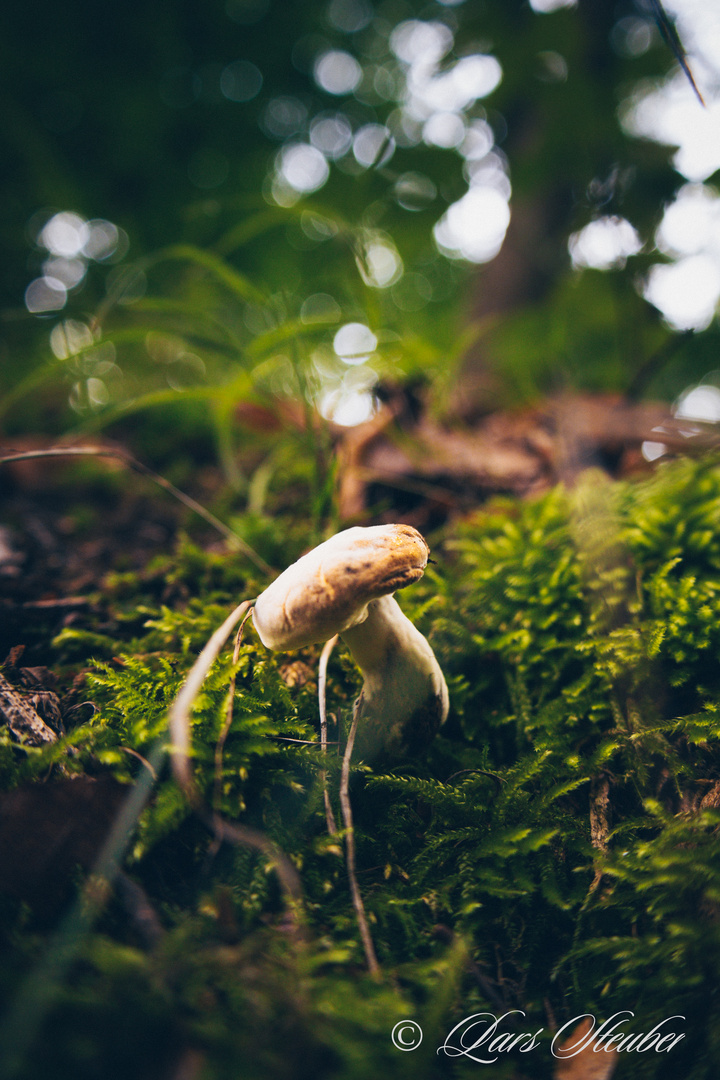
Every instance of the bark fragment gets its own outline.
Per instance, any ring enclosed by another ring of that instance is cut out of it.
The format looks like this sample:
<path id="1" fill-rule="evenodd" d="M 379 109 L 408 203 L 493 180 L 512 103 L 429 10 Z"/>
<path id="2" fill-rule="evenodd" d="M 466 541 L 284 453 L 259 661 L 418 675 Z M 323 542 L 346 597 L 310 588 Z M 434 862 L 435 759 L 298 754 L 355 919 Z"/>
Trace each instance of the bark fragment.
<path id="1" fill-rule="evenodd" d="M 0 673 L 0 723 L 4 723 L 14 738 L 31 746 L 39 746 L 55 742 L 57 737 L 54 731 L 45 722 L 25 697 L 20 693 Z"/>

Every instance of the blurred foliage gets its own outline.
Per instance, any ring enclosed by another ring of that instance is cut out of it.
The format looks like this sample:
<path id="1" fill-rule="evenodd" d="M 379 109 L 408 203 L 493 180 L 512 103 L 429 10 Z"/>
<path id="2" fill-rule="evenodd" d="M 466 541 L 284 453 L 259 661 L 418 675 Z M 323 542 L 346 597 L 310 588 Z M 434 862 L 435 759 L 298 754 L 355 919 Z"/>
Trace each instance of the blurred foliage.
<path id="1" fill-rule="evenodd" d="M 156 413 L 165 410 L 173 425 L 210 424 L 230 486 L 247 500 L 249 481 L 238 464 L 238 443 L 252 441 L 273 470 L 251 409 L 261 401 L 275 410 L 277 399 L 304 400 L 330 416 L 333 395 L 371 395 L 378 381 L 430 378 L 437 406 L 445 408 L 459 376 L 477 369 L 493 372 L 491 402 L 518 402 L 564 386 L 659 393 L 670 398 L 715 365 L 716 330 L 684 337 L 676 350 L 665 348 L 673 336 L 635 287 L 653 259 L 652 234 L 680 181 L 663 147 L 624 134 L 617 111 L 642 80 L 660 80 L 674 62 L 643 3 L 590 0 L 543 15 L 524 2 L 415 3 L 408 0 L 336 0 L 298 5 L 280 0 L 242 0 L 174 6 L 153 3 L 99 10 L 83 1 L 66 8 L 48 3 L 4 11 L 0 55 L 6 87 L 2 122 L 8 147 L 0 221 L 7 248 L 0 284 L 3 323 L 2 406 L 7 433 L 107 429 L 157 460 Z M 502 81 L 455 108 L 463 123 L 490 140 L 482 153 L 434 144 L 406 105 L 416 74 L 398 56 L 393 29 L 413 24 L 450 34 L 451 52 L 438 63 L 439 78 L 470 57 L 498 58 Z M 439 253 L 432 228 L 486 168 L 490 187 L 512 184 L 514 267 L 503 271 L 509 310 L 491 299 L 496 262 L 480 270 Z M 22 310 L 22 292 L 48 261 L 38 237 L 53 212 L 76 212 L 84 220 L 108 219 L 125 232 L 112 256 L 87 257 L 64 310 L 30 315 Z M 567 236 L 599 215 L 627 216 L 648 246 L 624 267 L 602 272 L 570 269 Z M 390 142 L 369 156 L 309 147 L 324 120 L 358 131 L 387 131 Z M 313 152 L 329 175 L 319 190 L 295 191 L 281 178 L 282 153 L 299 146 Z M 368 363 L 349 367 L 332 350 L 333 334 L 349 320 L 368 324 L 379 341 Z M 363 74 L 354 92 L 330 92 L 317 74 L 317 61 L 337 49 Z M 297 437 L 297 422 L 282 416 L 271 443 L 286 437 L 315 474 L 317 514 L 328 513 L 317 449 Z M 258 82 L 248 89 L 231 81 L 252 64 Z M 642 49 L 624 42 L 631 31 L 647 39 Z"/>

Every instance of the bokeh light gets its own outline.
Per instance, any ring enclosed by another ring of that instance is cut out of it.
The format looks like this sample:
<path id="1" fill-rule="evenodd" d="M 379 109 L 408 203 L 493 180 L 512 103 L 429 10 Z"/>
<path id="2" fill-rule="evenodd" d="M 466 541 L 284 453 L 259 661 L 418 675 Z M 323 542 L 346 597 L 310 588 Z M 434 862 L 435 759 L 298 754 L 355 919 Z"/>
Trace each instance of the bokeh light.
<path id="1" fill-rule="evenodd" d="M 498 191 L 490 187 L 473 187 L 459 200 L 451 205 L 434 228 L 434 237 L 440 251 L 452 258 L 461 258 L 474 263 L 484 263 L 495 257 L 501 248 L 510 219 L 510 211 L 507 199 Z"/>
<path id="2" fill-rule="evenodd" d="M 464 141 L 466 133 L 465 123 L 459 113 L 447 112 L 436 112 L 426 121 L 423 127 L 423 139 L 427 144 L 446 149 L 456 148 Z"/>
<path id="3" fill-rule="evenodd" d="M 365 384 L 365 379 L 360 386 L 348 379 L 344 379 L 338 388 L 326 389 L 321 395 L 318 402 L 318 410 L 323 417 L 341 426 L 351 427 L 365 422 L 371 418 L 376 410 L 375 398 L 370 389 Z M 368 372 L 369 387 L 374 385 L 375 379 L 374 373 Z"/>
<path id="4" fill-rule="evenodd" d="M 362 68 L 357 60 L 349 53 L 343 50 L 330 50 L 321 54 L 317 59 L 314 66 L 313 72 L 316 83 L 325 92 L 338 96 L 350 94 L 359 84 L 363 76 Z"/>
<path id="5" fill-rule="evenodd" d="M 490 188 L 502 195 L 505 200 L 509 202 L 511 195 L 511 186 L 508 174 L 508 167 L 504 154 L 494 149 L 482 159 L 467 161 L 464 166 L 463 173 L 470 186 Z"/>
<path id="6" fill-rule="evenodd" d="M 664 7 L 674 19 L 684 44 L 690 55 L 693 69 L 703 83 L 707 74 L 707 88 L 717 86 L 717 81 L 711 76 L 716 75 L 720 69 L 720 7 L 715 3 L 709 3 L 705 0 L 664 0 Z"/>
<path id="7" fill-rule="evenodd" d="M 248 102 L 257 96 L 261 89 L 263 81 L 262 73 L 254 63 L 246 60 L 238 60 L 227 65 L 223 70 L 220 77 L 220 88 L 223 95 L 230 101 L 242 103 Z"/>
<path id="8" fill-rule="evenodd" d="M 57 279 L 50 277 L 44 277 L 33 280 L 25 291 L 24 298 L 26 309 L 33 314 L 41 314 L 61 310 L 65 305 L 67 298 L 67 289 L 63 283 Z"/>
<path id="9" fill-rule="evenodd" d="M 68 292 L 81 286 L 86 277 L 88 261 L 117 261 L 126 253 L 129 243 L 126 232 L 105 219 L 86 220 L 74 211 L 59 211 L 47 216 L 41 213 L 33 217 L 29 228 L 37 246 L 49 254 L 42 264 L 43 276 L 32 281 L 25 290 L 24 299 L 26 309 L 33 314 L 42 315 L 60 310 L 66 305 Z"/>
<path id="10" fill-rule="evenodd" d="M 60 257 L 51 257 L 43 262 L 42 268 L 45 278 L 57 280 L 61 282 L 67 290 L 72 289 L 82 281 L 86 272 L 86 263 L 80 259 L 68 259 Z"/>
<path id="11" fill-rule="evenodd" d="M 631 135 L 649 139 L 678 148 L 673 157 L 674 167 L 689 180 L 700 181 L 707 179 L 720 167 L 720 99 L 708 100 L 705 109 L 701 107 L 684 74 L 680 72 L 659 88 L 655 83 L 641 85 L 623 110 L 622 119 L 625 130 Z"/>
<path id="12" fill-rule="evenodd" d="M 39 242 L 53 255 L 69 258 L 79 255 L 90 238 L 88 223 L 75 212 L 61 212 L 56 214 L 45 224 L 38 238 Z"/>
<path id="13" fill-rule="evenodd" d="M 467 126 L 465 137 L 461 147 L 461 152 L 466 161 L 480 161 L 490 153 L 494 144 L 494 134 L 492 128 L 485 120 L 475 119 Z"/>
<path id="14" fill-rule="evenodd" d="M 567 8 L 576 6 L 578 0 L 530 0 L 530 6 L 535 12 L 542 13 L 549 13 L 563 8 Z"/>
<path id="15" fill-rule="evenodd" d="M 386 164 L 393 155 L 395 148 L 395 142 L 388 128 L 384 125 L 371 123 L 360 128 L 355 135 L 353 142 L 353 154 L 358 163 L 364 167 L 379 166 Z"/>
<path id="16" fill-rule="evenodd" d="M 689 421 L 687 426 L 683 425 L 678 429 L 680 434 L 688 438 L 703 432 L 702 424 L 716 424 L 720 422 L 720 371 L 714 371 L 707 374 L 699 384 L 688 387 L 680 394 L 672 408 L 673 415 L 676 419 Z M 642 442 L 641 451 L 646 460 L 652 462 L 664 455 L 668 448 L 664 442 L 652 440 Z M 659 427 L 652 430 L 659 436 L 668 432 L 667 428 Z"/>
<path id="17" fill-rule="evenodd" d="M 465 161 L 463 174 L 471 190 L 450 206 L 435 227 L 434 236 L 438 249 L 447 256 L 478 263 L 489 261 L 500 250 L 510 218 L 508 203 L 511 191 L 506 162 L 494 148 L 494 132 L 483 116 L 467 116 L 468 111 L 497 87 L 502 79 L 502 67 L 494 56 L 477 52 L 440 64 L 454 48 L 454 34 L 445 22 L 407 18 L 391 31 L 389 43 L 404 72 L 405 85 L 398 97 L 400 107 L 389 114 L 387 124 L 397 145 L 410 148 L 423 141 L 428 145 L 460 152 Z M 420 174 L 406 173 L 395 182 L 396 200 L 406 209 L 423 209 L 436 195 L 434 183 Z"/>
<path id="18" fill-rule="evenodd" d="M 610 40 L 613 48 L 618 55 L 628 58 L 638 57 L 647 52 L 657 38 L 655 24 L 649 19 L 636 16 L 627 16 L 619 20 L 612 29 Z"/>
<path id="19" fill-rule="evenodd" d="M 331 0 L 327 10 L 328 20 L 334 28 L 348 34 L 357 32 L 363 29 L 371 22 L 373 15 L 373 9 L 368 0 Z"/>
<path id="20" fill-rule="evenodd" d="M 675 199 L 666 209 L 656 235 L 657 246 L 663 253 L 674 257 L 699 253 L 704 251 L 713 252 L 720 258 L 720 199 L 714 189 L 702 184 L 687 184 L 680 188 Z"/>
<path id="21" fill-rule="evenodd" d="M 103 219 L 94 219 L 87 222 L 89 235 L 82 249 L 82 254 L 89 259 L 102 262 L 114 256 L 122 256 L 127 250 L 129 243 L 126 233 L 111 222 Z"/>
<path id="22" fill-rule="evenodd" d="M 338 330 L 333 339 L 333 348 L 337 356 L 347 364 L 361 364 L 368 360 L 370 356 L 377 348 L 378 340 L 376 336 L 367 325 L 356 322 L 346 324 Z"/>
<path id="23" fill-rule="evenodd" d="M 397 58 L 409 66 L 434 66 L 450 51 L 454 43 L 454 35 L 448 26 L 441 22 L 429 22 L 412 19 L 401 23 L 393 29 L 390 38 L 390 46 Z"/>
<path id="24" fill-rule="evenodd" d="M 717 386 L 705 383 L 688 388 L 680 395 L 673 409 L 676 418 L 702 422 L 716 423 L 720 421 L 720 390 Z"/>
<path id="25" fill-rule="evenodd" d="M 375 398 L 369 390 L 363 390 L 350 386 L 344 381 L 341 386 L 333 390 L 327 390 L 323 393 L 317 406 L 318 412 L 326 419 L 338 424 L 343 428 L 356 428 L 358 423 L 364 423 L 372 417 L 376 410 Z"/>
<path id="26" fill-rule="evenodd" d="M 434 201 L 437 195 L 437 188 L 430 178 L 422 174 L 413 171 L 402 174 L 396 181 L 394 187 L 395 197 L 400 206 L 407 210 L 416 211 L 424 209 Z"/>
<path id="27" fill-rule="evenodd" d="M 322 114 L 313 119 L 310 126 L 310 143 L 329 159 L 336 160 L 345 155 L 352 145 L 353 139 L 352 127 L 347 117 L 342 114 Z"/>
<path id="28" fill-rule="evenodd" d="M 667 323 L 675 330 L 702 330 L 712 322 L 720 297 L 720 217 L 717 193 L 704 183 L 720 166 L 720 8 L 703 0 L 666 0 L 667 13 L 674 18 L 683 43 L 689 54 L 692 71 L 706 102 L 702 108 L 686 76 L 677 67 L 666 81 L 640 81 L 621 108 L 621 121 L 627 134 L 677 148 L 672 158 L 675 169 L 692 182 L 680 188 L 674 201 L 667 207 L 655 238 L 659 251 L 677 261 L 652 267 L 641 287 L 644 296 L 661 311 Z M 612 44 L 621 55 L 640 55 L 651 43 L 638 20 L 627 18 L 619 22 Z"/>
<path id="29" fill-rule="evenodd" d="M 301 321 L 306 324 L 320 322 L 325 323 L 340 320 L 343 311 L 333 296 L 327 293 L 315 293 L 307 297 L 303 302 L 300 313 Z"/>
<path id="30" fill-rule="evenodd" d="M 491 93 L 499 84 L 502 78 L 502 68 L 494 56 L 477 54 L 459 59 L 447 70 L 438 73 L 436 65 L 414 62 L 407 73 L 407 90 L 405 108 L 417 119 L 427 119 L 437 112 L 460 112 Z"/>
<path id="31" fill-rule="evenodd" d="M 307 107 L 298 99 L 291 96 L 278 96 L 269 101 L 262 114 L 261 125 L 266 134 L 273 138 L 284 139 L 291 137 L 304 129 L 307 119 Z"/>
<path id="32" fill-rule="evenodd" d="M 367 267 L 366 283 L 377 288 L 385 288 L 396 282 L 403 275 L 403 264 L 398 252 L 391 243 L 380 241 L 369 242 L 366 247 L 365 256 Z"/>
<path id="33" fill-rule="evenodd" d="M 574 266 L 605 270 L 623 267 L 626 263 L 628 257 L 636 254 L 642 249 L 642 242 L 636 230 L 626 219 L 615 216 L 605 216 L 591 222 L 578 232 L 571 235 L 568 246 L 572 261 Z"/>
<path id="34" fill-rule="evenodd" d="M 329 168 L 325 157 L 316 147 L 306 143 L 287 144 L 280 152 L 276 162 L 277 180 L 281 182 L 272 191 L 280 205 L 291 205 L 296 197 L 316 191 L 324 185 L 329 175 Z"/>
<path id="35" fill-rule="evenodd" d="M 714 316 L 720 297 L 720 263 L 709 254 L 698 254 L 684 257 L 671 264 L 657 264 L 651 268 L 643 292 L 646 299 L 660 310 L 668 323 L 676 330 L 702 330 L 709 326 Z"/>
<path id="36" fill-rule="evenodd" d="M 67 319 L 54 326 L 50 334 L 50 343 L 53 354 L 60 360 L 65 360 L 83 350 L 92 346 L 95 340 L 89 326 L 83 322 L 73 319 Z"/>

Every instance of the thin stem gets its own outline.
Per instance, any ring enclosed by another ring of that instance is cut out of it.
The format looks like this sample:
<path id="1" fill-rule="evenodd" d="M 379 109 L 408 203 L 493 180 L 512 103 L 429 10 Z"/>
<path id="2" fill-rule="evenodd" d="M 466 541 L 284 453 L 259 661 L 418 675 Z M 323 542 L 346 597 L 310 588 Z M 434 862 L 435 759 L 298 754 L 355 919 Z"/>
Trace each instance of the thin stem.
<path id="1" fill-rule="evenodd" d="M 95 456 L 110 457 L 121 461 L 133 470 L 149 479 L 201 517 L 223 535 L 234 547 L 242 552 L 263 574 L 272 574 L 273 570 L 242 538 L 204 507 L 164 478 L 120 448 L 90 447 L 57 447 L 43 450 L 19 452 L 0 457 L 0 465 L 14 461 L 48 457 L 71 456 Z"/>
<path id="2" fill-rule="evenodd" d="M 318 700 L 320 720 L 321 750 L 324 759 L 326 754 L 328 742 L 327 735 L 326 686 L 328 661 L 340 635 L 336 635 L 326 642 L 320 656 L 318 672 Z M 338 832 L 327 784 L 327 772 L 323 769 L 320 773 L 320 778 L 323 785 L 323 793 L 328 833 L 332 836 Z"/>
<path id="3" fill-rule="evenodd" d="M 215 813 L 219 813 L 222 794 L 222 770 L 224 746 L 232 724 L 233 716 L 233 706 L 236 681 L 236 668 L 239 660 L 239 656 L 245 622 L 250 616 L 253 608 L 249 608 L 242 619 L 236 636 L 233 654 L 233 674 L 230 681 L 228 702 L 225 719 L 215 749 L 215 768 L 213 806 Z"/>
<path id="4" fill-rule="evenodd" d="M 296 869 L 286 854 L 270 839 L 261 831 L 237 822 L 228 822 L 218 815 L 201 812 L 199 817 L 215 836 L 236 846 L 250 847 L 271 859 L 281 887 L 296 926 L 298 921 L 298 909 L 302 903 L 302 886 Z"/>
<path id="5" fill-rule="evenodd" d="M 191 772 L 189 759 L 190 739 L 190 711 L 209 670 L 236 624 L 253 606 L 255 600 L 245 600 L 235 609 L 209 639 L 190 670 L 180 691 L 170 706 L 168 716 L 172 753 L 171 760 L 173 775 L 195 809 L 202 802 Z"/>
<path id="6" fill-rule="evenodd" d="M 357 881 L 356 872 L 355 846 L 352 810 L 349 795 L 350 762 L 352 754 L 360 711 L 356 702 L 342 765 L 340 792 L 340 799 L 345 829 L 345 836 L 347 869 L 352 899 L 364 948 L 368 969 L 375 978 L 379 977 L 380 971 L 366 916 L 362 898 Z"/>

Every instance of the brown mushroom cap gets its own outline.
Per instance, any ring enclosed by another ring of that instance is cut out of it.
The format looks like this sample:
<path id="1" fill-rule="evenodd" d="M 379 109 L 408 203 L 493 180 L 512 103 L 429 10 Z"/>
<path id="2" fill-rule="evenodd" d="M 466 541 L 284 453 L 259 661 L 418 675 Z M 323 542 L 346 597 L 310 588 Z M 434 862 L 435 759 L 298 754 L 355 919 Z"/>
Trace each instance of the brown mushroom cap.
<path id="1" fill-rule="evenodd" d="M 396 524 L 382 526 L 350 528 L 339 533 L 315 548 L 285 570 L 258 598 L 253 613 L 253 622 L 264 645 L 275 650 L 288 650 L 323 641 L 363 622 L 367 616 L 367 606 L 370 601 L 407 586 L 421 577 L 427 564 L 430 549 L 421 534 L 410 525 Z"/>

